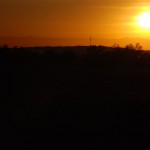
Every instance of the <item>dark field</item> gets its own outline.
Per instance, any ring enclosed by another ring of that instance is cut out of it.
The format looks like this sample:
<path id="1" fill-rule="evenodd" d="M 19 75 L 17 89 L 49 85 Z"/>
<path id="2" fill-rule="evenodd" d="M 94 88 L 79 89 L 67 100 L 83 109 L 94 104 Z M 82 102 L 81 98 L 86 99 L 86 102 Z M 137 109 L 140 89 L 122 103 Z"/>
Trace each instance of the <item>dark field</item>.
<path id="1" fill-rule="evenodd" d="M 111 48 L 99 46 L 99 47 L 92 46 L 90 47 L 56 47 L 34 48 L 16 48 L 10 49 L 6 47 L 0 49 L 0 65 L 1 71 L 0 75 L 1 85 L 1 108 L 2 142 L 7 145 L 16 146 L 21 145 L 20 149 L 34 149 L 37 147 L 41 149 L 58 149 L 62 148 L 77 149 L 135 149 L 137 148 L 144 149 L 149 147 L 150 121 L 150 54 L 148 52 L 126 48 Z"/>

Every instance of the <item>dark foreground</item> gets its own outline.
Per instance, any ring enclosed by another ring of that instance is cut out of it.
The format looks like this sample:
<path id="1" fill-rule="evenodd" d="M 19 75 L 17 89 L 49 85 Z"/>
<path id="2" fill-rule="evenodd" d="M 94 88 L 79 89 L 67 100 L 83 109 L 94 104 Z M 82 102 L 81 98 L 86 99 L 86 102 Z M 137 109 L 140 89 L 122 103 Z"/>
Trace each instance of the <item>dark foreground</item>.
<path id="1" fill-rule="evenodd" d="M 104 52 L 100 49 L 93 47 L 85 54 L 80 57 L 72 52 L 66 51 L 60 54 L 50 50 L 42 54 L 34 52 L 27 52 L 23 49 L 11 49 L 5 48 L 1 49 L 0 63 L 1 71 L 1 117 L 2 143 L 8 146 L 19 146 L 20 149 L 64 149 L 121 149 L 149 149 L 150 119 L 150 56 L 141 52 L 136 52 L 127 49 L 123 51 L 116 49 L 112 52 Z"/>

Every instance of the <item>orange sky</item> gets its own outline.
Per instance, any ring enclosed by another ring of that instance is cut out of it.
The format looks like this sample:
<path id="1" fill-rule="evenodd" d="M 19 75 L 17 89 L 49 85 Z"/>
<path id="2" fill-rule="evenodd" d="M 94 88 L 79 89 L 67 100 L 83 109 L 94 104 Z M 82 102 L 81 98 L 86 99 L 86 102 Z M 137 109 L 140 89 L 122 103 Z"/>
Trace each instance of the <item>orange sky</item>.
<path id="1" fill-rule="evenodd" d="M 111 0 L 113 1 L 107 0 L 51 0 L 0 0 L 0 37 L 13 37 L 11 38 L 19 37 L 23 38 L 27 37 L 44 38 L 88 38 L 90 35 L 95 38 L 111 39 L 130 38 L 144 38 L 149 39 L 150 33 L 150 29 L 145 30 L 137 26 L 136 20 L 136 16 L 137 16 L 146 11 L 150 11 L 150 0 Z M 83 42 L 79 40 L 79 46 Z M 19 44 L 14 42 L 14 45 Z M 10 40 L 8 40 L 9 45 Z"/>

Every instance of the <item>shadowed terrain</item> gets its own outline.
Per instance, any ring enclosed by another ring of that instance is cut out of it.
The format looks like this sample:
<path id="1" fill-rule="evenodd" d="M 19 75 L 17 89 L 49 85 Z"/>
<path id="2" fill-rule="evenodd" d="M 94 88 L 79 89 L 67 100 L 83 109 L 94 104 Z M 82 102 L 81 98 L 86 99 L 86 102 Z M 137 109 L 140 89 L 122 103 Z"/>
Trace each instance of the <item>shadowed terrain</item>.
<path id="1" fill-rule="evenodd" d="M 83 149 L 87 148 L 94 149 L 110 149 L 114 148 L 119 149 L 134 149 L 138 147 L 143 149 L 149 145 L 150 115 L 150 55 L 149 51 L 136 50 L 130 47 L 123 48 L 117 47 L 113 48 L 109 47 L 99 46 L 81 47 L 83 46 L 73 47 L 44 47 L 22 48 L 8 48 L 7 46 L 0 49 L 0 57 L 1 103 L 1 118 L 3 142 L 8 145 L 17 145 L 21 144 L 24 149 L 30 143 L 33 147 L 37 146 L 43 149 L 56 148 L 60 148 L 64 147 L 72 149 Z"/>

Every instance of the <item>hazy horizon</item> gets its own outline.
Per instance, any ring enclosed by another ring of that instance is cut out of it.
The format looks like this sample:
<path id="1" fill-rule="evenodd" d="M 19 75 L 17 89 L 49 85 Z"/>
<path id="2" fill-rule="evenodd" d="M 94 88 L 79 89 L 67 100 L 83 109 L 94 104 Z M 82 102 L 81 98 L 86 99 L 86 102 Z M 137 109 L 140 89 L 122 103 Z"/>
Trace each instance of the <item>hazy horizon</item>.
<path id="1" fill-rule="evenodd" d="M 39 37 L 0 37 L 0 46 L 2 46 L 6 44 L 10 47 L 16 47 L 14 46 L 22 47 L 26 47 L 43 46 L 89 46 L 90 44 L 90 37 L 80 38 L 57 38 Z M 150 39 L 138 38 L 123 38 L 113 39 L 109 38 L 103 39 L 105 38 L 99 38 L 91 37 L 91 44 L 93 45 L 97 45 L 97 46 L 101 45 L 106 46 L 110 46 L 110 47 L 114 45 L 114 44 L 118 44 L 122 47 L 123 47 L 128 44 L 133 44 L 140 43 L 141 46 L 142 44 L 143 50 L 150 50 Z"/>

